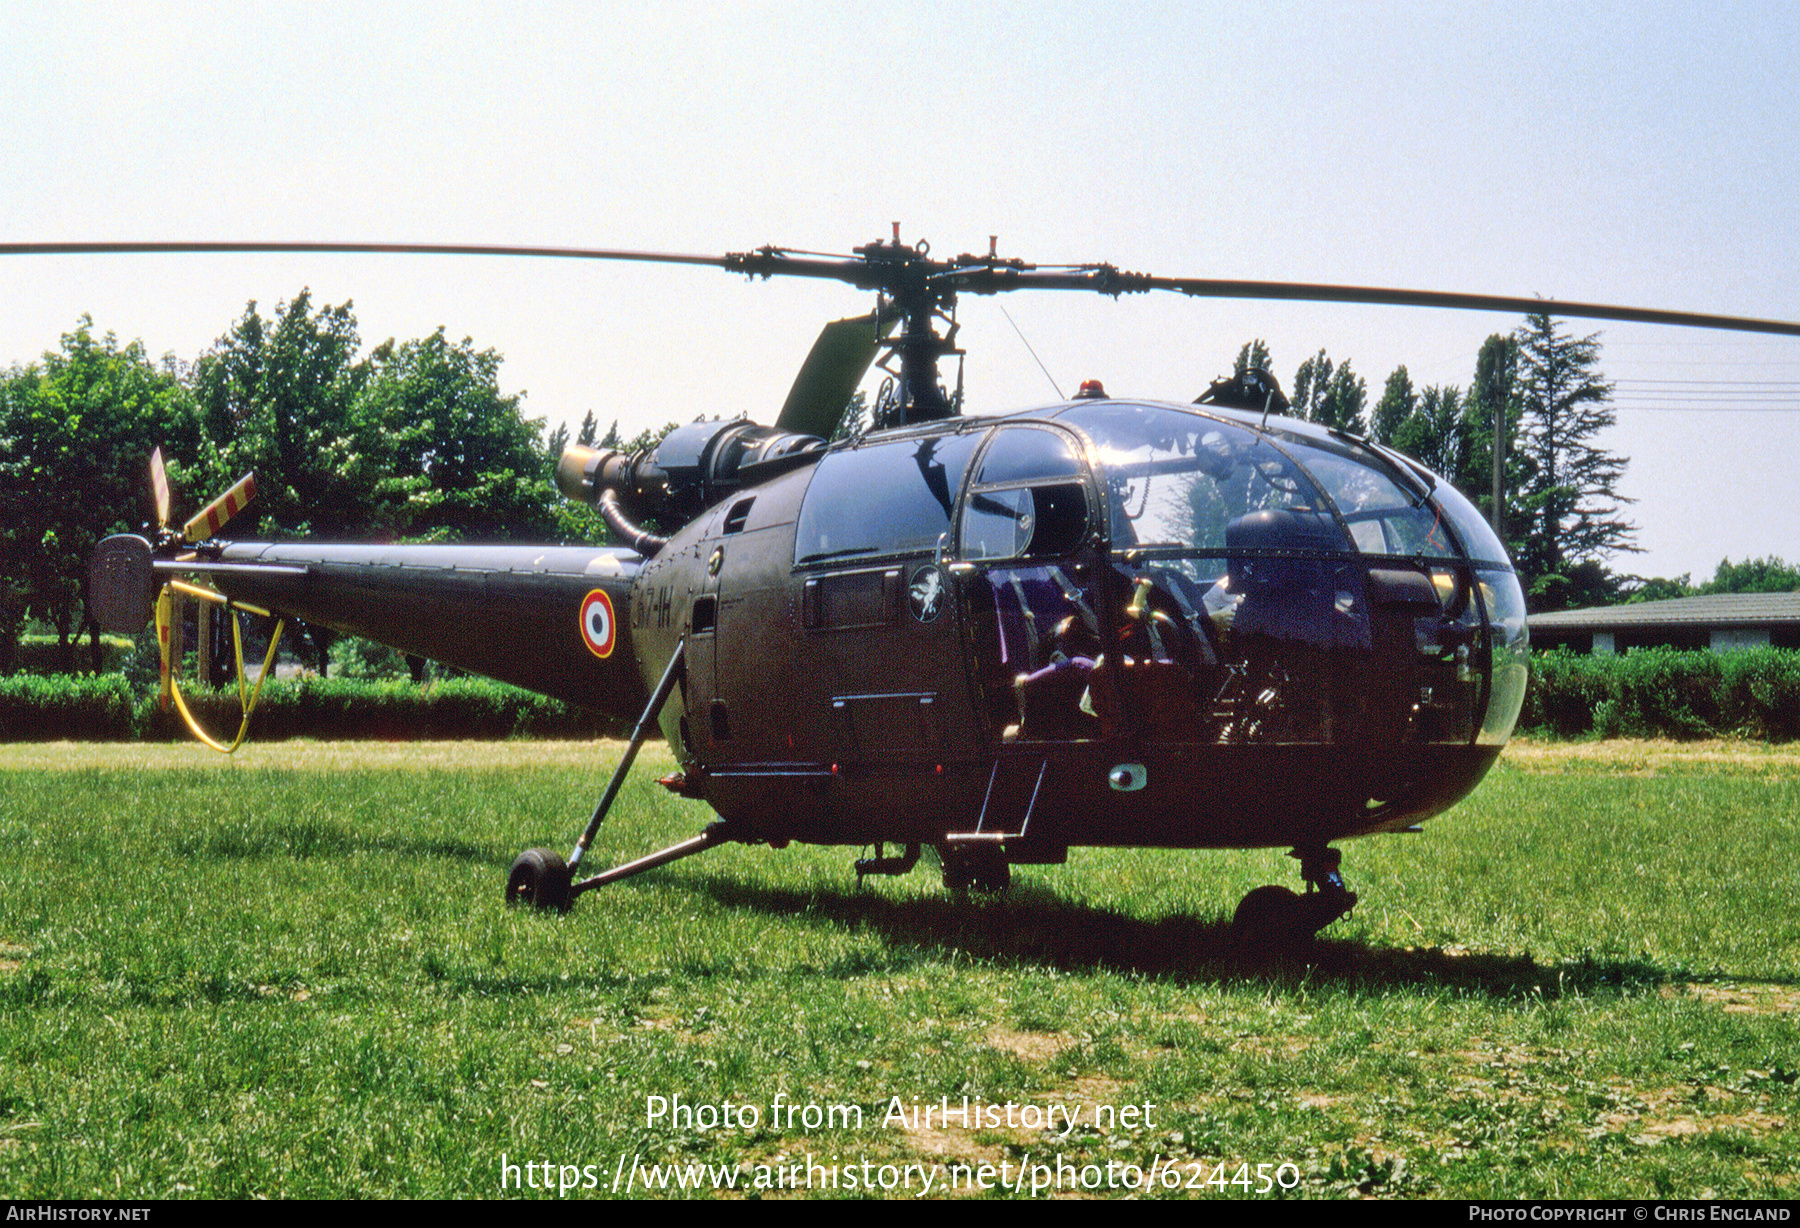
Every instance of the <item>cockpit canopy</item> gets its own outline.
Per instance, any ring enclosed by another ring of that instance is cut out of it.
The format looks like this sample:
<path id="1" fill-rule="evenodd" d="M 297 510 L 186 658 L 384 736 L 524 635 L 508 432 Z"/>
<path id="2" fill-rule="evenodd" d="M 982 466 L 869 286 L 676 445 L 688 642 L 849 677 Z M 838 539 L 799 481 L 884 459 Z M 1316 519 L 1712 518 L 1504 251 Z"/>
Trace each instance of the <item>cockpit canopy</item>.
<path id="1" fill-rule="evenodd" d="M 810 497 L 801 515 L 795 562 L 802 565 L 852 557 L 876 558 L 930 551 L 955 527 L 954 550 L 962 558 L 1042 557 L 1069 552 L 1102 526 L 1111 550 L 1170 549 L 1220 552 L 1253 544 L 1230 526 L 1263 525 L 1257 547 L 1510 565 L 1503 548 L 1474 507 L 1448 484 L 1385 449 L 1296 420 L 1275 419 L 1263 426 L 1247 415 L 1118 401 L 1086 401 L 1050 411 L 1037 421 L 963 422 L 956 434 L 917 433 L 832 453 L 822 462 L 815 486 L 847 497 Z M 1091 493 L 1103 495 L 1104 526 L 1087 504 Z M 967 479 L 969 496 L 958 527 L 957 500 Z M 1054 428 L 1046 421 L 1076 428 L 1079 437 Z"/>
<path id="2" fill-rule="evenodd" d="M 1004 713 L 1015 679 L 1029 681 L 1061 660 L 1085 660 L 1081 646 L 1052 640 L 1058 627 L 1099 642 L 1144 631 L 1145 644 L 1123 654 L 1151 676 L 1161 664 L 1181 667 L 1188 706 L 1148 705 L 1209 737 L 1331 741 L 1367 724 L 1365 695 L 1398 687 L 1389 704 L 1423 741 L 1503 741 L 1519 711 L 1526 679 L 1524 602 L 1506 553 L 1477 510 L 1448 483 L 1386 448 L 1302 422 L 1234 410 L 1091 399 L 1012 416 L 875 435 L 823 457 L 799 512 L 793 562 L 802 570 L 855 567 L 924 556 L 958 565 L 970 597 L 974 657 L 995 672 L 995 722 L 1033 735 L 1035 722 L 1023 713 Z M 1309 694 L 1284 724 L 1225 716 L 1229 688 L 1276 658 L 1293 694 Z"/>

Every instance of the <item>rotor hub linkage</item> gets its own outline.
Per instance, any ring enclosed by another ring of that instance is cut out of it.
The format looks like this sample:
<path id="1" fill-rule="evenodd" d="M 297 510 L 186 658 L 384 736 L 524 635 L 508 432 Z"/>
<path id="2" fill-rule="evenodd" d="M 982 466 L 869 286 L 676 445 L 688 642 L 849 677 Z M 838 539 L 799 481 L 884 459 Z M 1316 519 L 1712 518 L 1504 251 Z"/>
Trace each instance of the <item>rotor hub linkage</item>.
<path id="1" fill-rule="evenodd" d="M 904 323 L 895 336 L 882 342 L 899 359 L 898 392 L 893 419 L 880 425 L 896 426 L 951 417 L 958 413 L 957 400 L 944 392 L 937 365 L 943 355 L 960 353 L 955 344 L 954 310 L 958 293 L 989 295 L 1026 288 L 1086 290 L 1112 296 L 1158 289 L 1158 280 L 1104 263 L 1046 268 L 997 255 L 997 238 L 991 236 L 987 255 L 962 254 L 949 259 L 931 259 L 929 243 L 904 244 L 895 222 L 892 237 L 856 247 L 849 259 L 768 246 L 723 257 L 722 267 L 751 277 L 800 276 L 836 280 L 881 294 L 884 301 Z M 937 329 L 939 319 L 951 324 L 948 336 Z"/>

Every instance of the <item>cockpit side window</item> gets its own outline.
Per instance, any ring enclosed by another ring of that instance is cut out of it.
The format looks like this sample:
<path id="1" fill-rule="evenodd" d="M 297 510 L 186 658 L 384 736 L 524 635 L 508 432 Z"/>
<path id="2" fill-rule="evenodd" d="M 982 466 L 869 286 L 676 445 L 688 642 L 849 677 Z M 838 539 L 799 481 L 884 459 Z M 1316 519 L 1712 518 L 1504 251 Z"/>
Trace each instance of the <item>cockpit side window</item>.
<path id="1" fill-rule="evenodd" d="M 1088 535 L 1088 505 L 1084 466 L 1072 438 L 1052 429 L 1019 425 L 999 431 L 979 461 L 963 511 L 957 555 L 966 560 L 1059 558 L 1075 551 Z"/>
<path id="2" fill-rule="evenodd" d="M 1088 505 L 1082 484 L 1073 482 L 1048 485 L 972 491 L 964 512 L 959 556 L 967 560 L 1062 557 L 1077 549 L 1086 535 Z"/>
<path id="3" fill-rule="evenodd" d="M 1058 477 L 1080 477 L 1084 469 L 1070 437 L 1053 430 L 1029 427 L 1014 427 L 998 432 L 979 461 L 973 483 L 977 486 L 1043 480 Z"/>

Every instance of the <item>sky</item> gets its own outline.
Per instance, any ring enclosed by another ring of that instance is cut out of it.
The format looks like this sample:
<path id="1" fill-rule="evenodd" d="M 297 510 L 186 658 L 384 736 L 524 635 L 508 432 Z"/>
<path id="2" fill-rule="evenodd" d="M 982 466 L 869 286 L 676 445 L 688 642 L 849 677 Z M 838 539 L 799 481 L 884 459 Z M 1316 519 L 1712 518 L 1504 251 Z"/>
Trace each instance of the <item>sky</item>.
<path id="1" fill-rule="evenodd" d="M 940 255 L 987 248 L 1043 265 L 1099 261 L 1154 274 L 1401 286 L 1800 320 L 1799 10 L 1792 5 L 1249 3 L 846 5 L 784 4 L 0 4 L 0 241 L 315 241 L 525 244 L 721 254 L 768 244 L 834 253 L 900 231 Z M 713 414 L 771 420 L 821 324 L 871 307 L 854 289 L 820 282 L 756 282 L 708 268 L 442 256 L 15 256 L 0 261 L 0 366 L 37 360 L 86 314 L 97 329 L 191 363 L 255 301 L 265 314 L 307 288 L 315 304 L 352 302 L 365 346 L 445 331 L 502 354 L 501 385 L 550 426 L 591 413 L 625 432 Z M 1800 340 L 1572 321 L 1569 332 L 1598 334 L 1619 417 L 1603 445 L 1630 458 L 1623 486 L 1643 553 L 1610 560 L 1626 574 L 1709 577 L 1722 557 L 1800 556 L 1800 501 L 1790 497 L 1800 445 Z M 1267 341 L 1281 381 L 1321 348 L 1366 378 L 1372 404 L 1396 365 L 1417 385 L 1468 385 L 1482 339 L 1519 321 L 1484 313 L 1040 292 L 961 302 L 969 411 L 1003 413 L 1099 378 L 1113 394 L 1190 401 L 1255 337 Z"/>

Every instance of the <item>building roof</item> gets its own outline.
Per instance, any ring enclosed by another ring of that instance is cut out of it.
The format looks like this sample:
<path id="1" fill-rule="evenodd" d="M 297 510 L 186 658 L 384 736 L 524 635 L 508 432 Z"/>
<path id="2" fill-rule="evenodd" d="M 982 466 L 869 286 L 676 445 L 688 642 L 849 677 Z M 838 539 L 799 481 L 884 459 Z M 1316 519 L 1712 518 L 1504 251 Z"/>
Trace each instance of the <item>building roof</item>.
<path id="1" fill-rule="evenodd" d="M 1534 632 L 1606 632 L 1645 629 L 1671 630 L 1740 627 L 1800 626 L 1800 592 L 1764 594 L 1719 594 L 1529 615 L 1528 626 Z"/>

